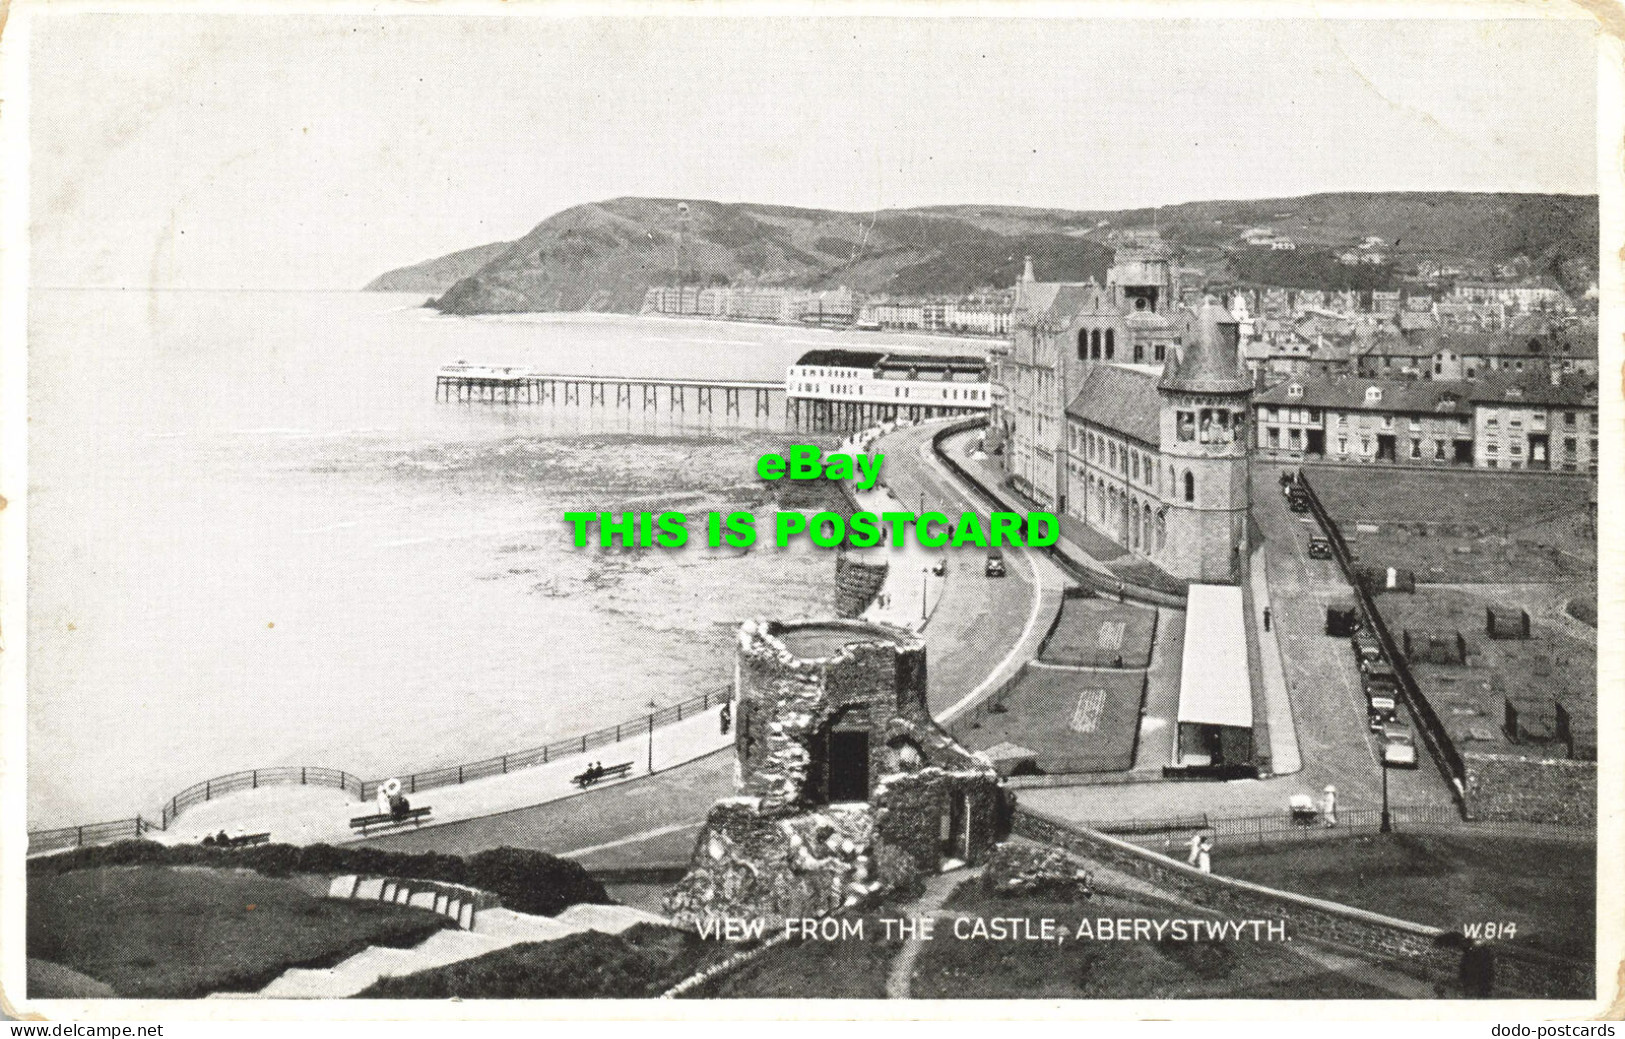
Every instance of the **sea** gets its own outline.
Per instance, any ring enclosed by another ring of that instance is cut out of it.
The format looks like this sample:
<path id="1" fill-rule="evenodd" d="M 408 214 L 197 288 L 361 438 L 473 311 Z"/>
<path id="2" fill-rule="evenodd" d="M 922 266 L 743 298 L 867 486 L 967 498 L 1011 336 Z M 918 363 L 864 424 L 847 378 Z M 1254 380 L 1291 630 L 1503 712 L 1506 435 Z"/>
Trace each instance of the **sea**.
<path id="1" fill-rule="evenodd" d="M 324 765 L 373 778 L 468 761 L 556 740 L 730 685 L 735 628 L 744 618 L 813 616 L 833 608 L 833 555 L 813 549 L 574 549 L 564 511 L 679 510 L 694 519 L 711 510 L 773 510 L 773 492 L 754 477 L 757 457 L 796 442 L 834 445 L 837 435 L 788 429 L 777 393 L 772 417 L 756 418 L 747 394 L 739 417 L 597 407 L 437 403 L 434 372 L 445 363 L 524 365 L 547 371 L 777 381 L 803 351 L 832 345 L 985 355 L 982 341 L 625 315 L 556 314 L 456 317 L 425 310 L 421 293 L 35 290 L 28 315 L 28 827 L 34 829 L 150 814 L 180 788 L 217 774 L 276 765 Z"/>

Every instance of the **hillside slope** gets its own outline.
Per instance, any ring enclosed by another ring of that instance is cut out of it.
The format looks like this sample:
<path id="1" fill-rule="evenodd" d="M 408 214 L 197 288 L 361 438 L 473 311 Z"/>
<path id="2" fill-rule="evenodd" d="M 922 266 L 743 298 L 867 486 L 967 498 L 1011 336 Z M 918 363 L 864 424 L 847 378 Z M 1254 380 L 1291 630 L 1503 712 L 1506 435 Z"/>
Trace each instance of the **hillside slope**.
<path id="1" fill-rule="evenodd" d="M 848 287 L 866 293 L 955 293 L 1014 283 L 1028 254 L 1043 280 L 1105 279 L 1112 231 L 1154 226 L 1212 277 L 1234 276 L 1242 230 L 1263 225 L 1297 240 L 1306 258 L 1349 246 L 1372 234 L 1388 241 L 1399 259 L 1426 255 L 1493 262 L 1528 256 L 1536 269 L 1574 282 L 1595 266 L 1598 214 L 1595 196 L 1440 193 L 1341 193 L 1286 199 L 1195 202 L 1153 210 L 1075 211 L 992 206 L 947 206 L 860 214 L 740 203 L 623 198 L 573 207 L 549 218 L 510 246 L 495 246 L 485 263 L 454 281 L 433 305 L 451 314 L 564 310 L 637 311 L 648 287 L 681 281 L 693 284 L 778 284 L 812 288 Z M 454 257 L 471 258 L 476 249 L 415 266 L 451 272 Z"/>
<path id="2" fill-rule="evenodd" d="M 510 247 L 513 243 L 499 242 L 474 247 L 386 272 L 376 278 L 365 287 L 364 291 L 384 291 L 442 293 L 458 281 L 475 273 Z"/>

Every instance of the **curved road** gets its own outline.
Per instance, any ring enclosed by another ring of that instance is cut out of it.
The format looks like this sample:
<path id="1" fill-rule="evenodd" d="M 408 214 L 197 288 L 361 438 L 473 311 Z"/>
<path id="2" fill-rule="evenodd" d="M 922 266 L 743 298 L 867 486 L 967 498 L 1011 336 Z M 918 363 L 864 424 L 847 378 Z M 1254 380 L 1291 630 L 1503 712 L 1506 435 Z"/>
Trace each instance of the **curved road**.
<path id="1" fill-rule="evenodd" d="M 715 799 L 733 794 L 731 753 L 723 751 L 646 778 L 567 799 L 425 829 L 373 838 L 364 843 L 399 851 L 437 851 L 463 855 L 502 845 L 573 855 L 590 868 L 667 864 L 684 861 L 700 824 Z M 1045 557 L 1024 549 L 1004 552 L 1010 576 L 991 580 L 984 575 L 984 549 L 948 549 L 949 571 L 943 592 L 923 632 L 928 652 L 928 701 L 934 715 L 945 720 L 968 708 L 1036 653 L 1068 579 Z M 875 449 L 886 456 L 882 477 L 907 508 L 937 510 L 953 516 L 972 508 L 985 516 L 989 508 L 949 474 L 932 453 L 931 438 L 944 422 L 900 429 L 878 440 Z"/>

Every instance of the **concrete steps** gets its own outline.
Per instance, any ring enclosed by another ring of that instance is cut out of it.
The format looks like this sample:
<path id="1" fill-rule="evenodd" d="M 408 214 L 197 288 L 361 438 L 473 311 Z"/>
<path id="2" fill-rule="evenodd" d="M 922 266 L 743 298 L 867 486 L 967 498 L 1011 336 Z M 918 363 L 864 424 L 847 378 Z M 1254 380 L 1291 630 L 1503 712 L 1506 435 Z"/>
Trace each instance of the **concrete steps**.
<path id="1" fill-rule="evenodd" d="M 428 909 L 456 921 L 459 929 L 440 930 L 410 950 L 372 946 L 328 969 L 290 968 L 256 994 L 219 994 L 219 998 L 346 998 L 358 994 L 385 976 L 397 977 L 452 964 L 516 944 L 552 941 L 587 930 L 616 934 L 640 922 L 667 924 L 664 917 L 626 906 L 576 905 L 553 918 L 523 914 L 495 905 L 476 911 L 476 903 L 486 904 L 490 898 L 486 893 L 457 885 L 388 878 L 343 876 L 331 880 L 327 896 L 393 902 Z"/>

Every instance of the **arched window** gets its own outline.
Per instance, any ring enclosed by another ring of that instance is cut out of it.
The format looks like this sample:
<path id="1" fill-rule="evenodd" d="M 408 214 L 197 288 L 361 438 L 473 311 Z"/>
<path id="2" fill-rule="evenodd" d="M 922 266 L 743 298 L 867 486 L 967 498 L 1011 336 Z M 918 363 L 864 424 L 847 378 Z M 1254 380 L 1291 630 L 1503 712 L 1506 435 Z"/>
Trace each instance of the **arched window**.
<path id="1" fill-rule="evenodd" d="M 1077 355 L 1079 360 L 1086 359 L 1088 331 L 1080 329 L 1077 336 Z"/>
<path id="2" fill-rule="evenodd" d="M 1091 358 L 1098 360 L 1101 356 L 1101 332 L 1097 329 L 1092 331 L 1090 335 L 1091 349 Z"/>
<path id="3" fill-rule="evenodd" d="M 1128 538 L 1131 548 L 1138 550 L 1141 544 L 1140 539 L 1140 531 L 1138 522 L 1139 510 L 1137 499 L 1130 499 L 1128 503 Z"/>
<path id="4" fill-rule="evenodd" d="M 1114 355 L 1114 330 L 1108 328 L 1105 332 L 1105 337 L 1104 356 L 1106 360 L 1112 360 Z"/>
<path id="5" fill-rule="evenodd" d="M 1142 508 L 1142 534 L 1144 549 L 1149 554 L 1152 550 L 1152 511 L 1150 506 L 1147 502 Z"/>
<path id="6" fill-rule="evenodd" d="M 1165 515 L 1159 511 L 1156 519 L 1157 541 L 1157 548 L 1160 552 L 1165 546 L 1167 532 Z"/>
<path id="7" fill-rule="evenodd" d="M 1184 476 L 1184 500 L 1187 502 L 1194 502 L 1195 496 L 1195 481 L 1193 473 L 1187 470 Z"/>

